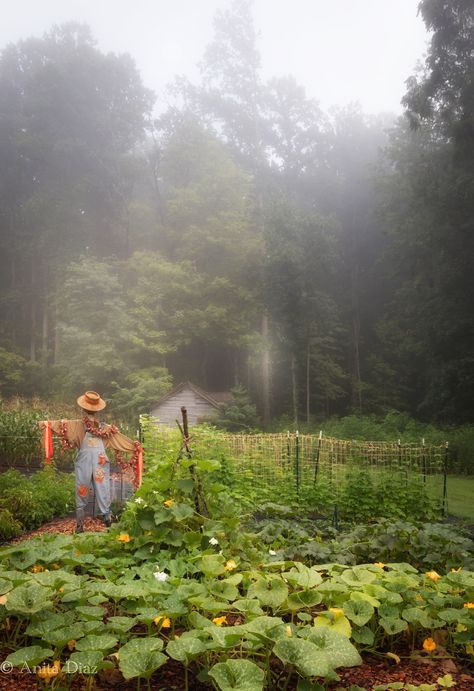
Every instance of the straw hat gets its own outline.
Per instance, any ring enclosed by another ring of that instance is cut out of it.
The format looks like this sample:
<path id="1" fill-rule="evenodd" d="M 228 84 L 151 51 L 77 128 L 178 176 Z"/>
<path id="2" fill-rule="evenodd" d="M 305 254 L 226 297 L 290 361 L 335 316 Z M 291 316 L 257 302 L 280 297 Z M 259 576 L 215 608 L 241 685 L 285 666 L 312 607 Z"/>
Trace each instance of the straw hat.
<path id="1" fill-rule="evenodd" d="M 96 391 L 86 391 L 83 395 L 77 398 L 77 402 L 80 407 L 85 410 L 92 412 L 103 410 L 106 406 L 105 402 Z"/>

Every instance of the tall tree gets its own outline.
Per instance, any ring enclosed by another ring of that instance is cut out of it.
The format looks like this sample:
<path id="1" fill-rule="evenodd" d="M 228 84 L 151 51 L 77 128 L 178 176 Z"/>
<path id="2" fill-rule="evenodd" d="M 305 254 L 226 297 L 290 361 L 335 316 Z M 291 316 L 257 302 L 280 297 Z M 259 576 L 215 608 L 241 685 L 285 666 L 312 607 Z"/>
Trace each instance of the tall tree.
<path id="1" fill-rule="evenodd" d="M 2 307 L 2 318 L 6 325 L 5 343 L 34 360 L 41 358 L 45 365 L 52 347 L 56 315 L 51 309 L 52 297 L 63 282 L 67 265 L 86 251 L 103 255 L 129 253 L 129 232 L 127 208 L 134 177 L 127 158 L 135 144 L 142 136 L 153 98 L 142 85 L 134 64 L 128 56 L 103 55 L 96 47 L 88 29 L 81 25 L 71 24 L 55 28 L 41 39 L 29 39 L 7 47 L 0 57 L 0 151 L 5 162 L 0 172 L 0 241 L 2 261 L 1 288 L 6 297 Z"/>

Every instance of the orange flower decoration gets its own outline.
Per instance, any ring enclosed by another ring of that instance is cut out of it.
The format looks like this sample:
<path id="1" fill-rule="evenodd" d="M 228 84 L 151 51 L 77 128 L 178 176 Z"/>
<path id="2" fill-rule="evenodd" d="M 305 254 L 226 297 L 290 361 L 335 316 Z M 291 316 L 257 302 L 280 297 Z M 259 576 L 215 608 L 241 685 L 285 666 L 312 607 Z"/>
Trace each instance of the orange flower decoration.
<path id="1" fill-rule="evenodd" d="M 435 641 L 430 637 L 430 638 L 425 639 L 423 642 L 423 648 L 426 652 L 430 653 L 434 651 L 436 649 L 437 645 Z"/>
<path id="2" fill-rule="evenodd" d="M 474 609 L 474 602 L 468 602 L 464 603 L 463 607 L 469 609 Z"/>
<path id="3" fill-rule="evenodd" d="M 154 618 L 154 623 L 161 626 L 161 628 L 170 628 L 171 626 L 171 622 L 170 618 L 163 615 Z"/>
<path id="4" fill-rule="evenodd" d="M 78 495 L 82 497 L 84 497 L 88 495 L 89 491 L 89 487 L 86 485 L 80 485 L 77 491 Z"/>
<path id="5" fill-rule="evenodd" d="M 435 582 L 442 578 L 442 576 L 437 573 L 437 572 L 433 570 L 426 573 L 426 576 Z"/>
<path id="6" fill-rule="evenodd" d="M 130 542 L 131 538 L 128 533 L 121 533 L 117 538 L 118 541 L 126 543 Z"/>

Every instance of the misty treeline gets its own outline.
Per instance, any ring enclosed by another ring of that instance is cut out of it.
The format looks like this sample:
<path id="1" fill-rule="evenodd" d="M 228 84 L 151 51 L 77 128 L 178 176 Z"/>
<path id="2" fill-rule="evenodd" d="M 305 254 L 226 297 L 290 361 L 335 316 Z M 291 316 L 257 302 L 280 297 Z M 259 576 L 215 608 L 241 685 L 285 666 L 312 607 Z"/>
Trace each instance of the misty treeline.
<path id="1" fill-rule="evenodd" d="M 203 55 L 197 84 L 177 77 L 160 102 L 144 87 L 131 56 L 101 53 L 86 26 L 68 24 L 3 49 L 0 61 L 0 217 L 1 269 L 0 396 L 36 394 L 66 400 L 90 386 L 113 400 L 115 409 L 133 413 L 146 409 L 174 383 L 188 379 L 212 392 L 243 384 L 257 404 L 264 423 L 282 414 L 300 422 L 332 414 L 404 410 L 419 418 L 460 422 L 474 420 L 473 256 L 474 166 L 474 8 L 471 0 L 422 0 L 421 11 L 432 36 L 425 65 L 407 81 L 404 117 L 365 116 L 357 106 L 323 112 L 291 75 L 264 81 L 249 1 L 239 0 L 215 17 L 214 36 Z"/>

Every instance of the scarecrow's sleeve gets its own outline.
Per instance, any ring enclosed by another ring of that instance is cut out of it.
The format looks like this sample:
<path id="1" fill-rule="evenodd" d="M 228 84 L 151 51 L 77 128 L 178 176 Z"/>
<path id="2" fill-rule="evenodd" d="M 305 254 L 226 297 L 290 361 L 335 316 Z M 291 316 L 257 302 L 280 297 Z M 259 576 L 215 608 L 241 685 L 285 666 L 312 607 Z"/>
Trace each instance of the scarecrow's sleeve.
<path id="1" fill-rule="evenodd" d="M 60 437 L 69 444 L 74 447 L 80 447 L 84 436 L 84 425 L 82 420 L 45 420 L 38 422 L 40 430 L 44 431 L 45 427 L 49 422 L 52 433 Z"/>
<path id="2" fill-rule="evenodd" d="M 119 431 L 117 430 L 112 433 L 104 440 L 106 448 L 111 448 L 117 451 L 122 452 L 129 453 L 133 453 L 137 445 L 137 441 L 131 439 Z"/>
<path id="3" fill-rule="evenodd" d="M 140 486 L 142 478 L 143 468 L 143 451 L 139 441 L 131 439 L 112 426 L 112 433 L 104 439 L 105 447 L 115 450 L 116 459 L 122 468 L 122 470 L 130 469 L 133 473 L 132 482 L 136 488 Z M 127 462 L 122 458 L 122 453 L 130 454 L 130 460 Z"/>

